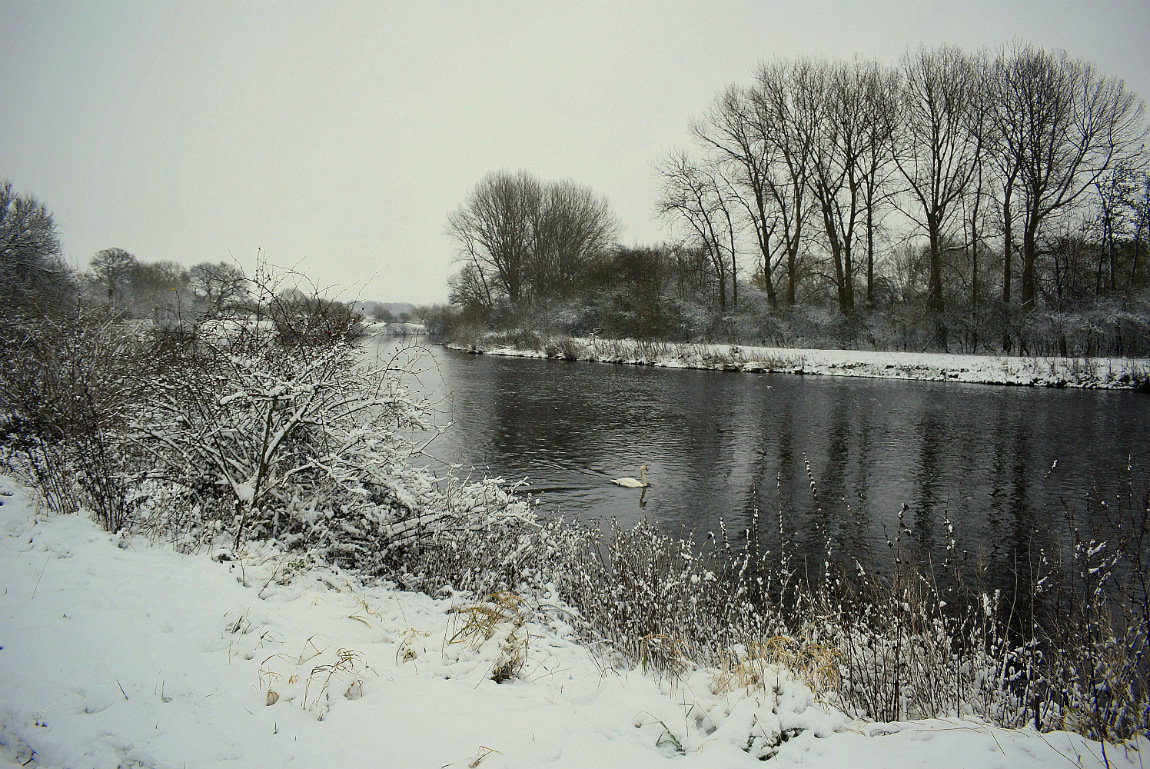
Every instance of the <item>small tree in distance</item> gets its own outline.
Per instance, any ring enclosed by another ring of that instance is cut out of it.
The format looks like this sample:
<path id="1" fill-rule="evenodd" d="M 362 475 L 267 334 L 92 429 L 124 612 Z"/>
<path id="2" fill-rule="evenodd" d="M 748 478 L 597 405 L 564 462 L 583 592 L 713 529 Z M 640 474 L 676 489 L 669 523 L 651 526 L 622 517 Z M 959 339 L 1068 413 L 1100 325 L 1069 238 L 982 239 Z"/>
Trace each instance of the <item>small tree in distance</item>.
<path id="1" fill-rule="evenodd" d="M 596 261 L 605 257 L 611 248 L 618 226 L 606 200 L 595 195 L 590 189 L 569 181 L 543 183 L 523 170 L 517 173 L 495 172 L 479 182 L 463 204 L 448 217 L 448 230 L 461 247 L 460 257 L 476 270 L 467 282 L 483 285 L 482 299 L 489 307 L 499 298 L 507 298 L 513 305 L 524 299 L 568 294 L 584 285 L 588 271 Z"/>
<path id="2" fill-rule="evenodd" d="M 191 289 L 202 312 L 210 316 L 219 316 L 241 306 L 249 298 L 248 281 L 242 269 L 236 264 L 222 261 L 217 263 L 202 262 L 189 269 Z"/>
<path id="3" fill-rule="evenodd" d="M 137 257 L 122 248 L 114 247 L 101 250 L 92 257 L 90 270 L 97 284 L 106 296 L 107 304 L 114 307 L 122 307 L 131 288 L 132 274 L 138 264 Z"/>

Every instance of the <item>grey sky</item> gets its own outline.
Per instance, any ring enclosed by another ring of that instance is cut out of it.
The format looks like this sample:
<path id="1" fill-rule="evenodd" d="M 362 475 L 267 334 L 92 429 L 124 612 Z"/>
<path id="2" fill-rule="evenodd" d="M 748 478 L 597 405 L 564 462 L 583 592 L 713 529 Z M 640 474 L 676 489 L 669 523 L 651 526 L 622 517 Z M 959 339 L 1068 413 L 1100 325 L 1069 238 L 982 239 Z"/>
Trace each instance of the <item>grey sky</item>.
<path id="1" fill-rule="evenodd" d="M 658 185 L 651 168 L 663 153 L 689 143 L 688 128 L 726 84 L 747 80 L 759 60 L 804 55 L 850 58 L 856 54 L 894 62 L 908 46 L 951 42 L 971 50 L 1017 40 L 1068 50 L 1119 77 L 1142 97 L 1150 97 L 1150 1 L 865 2 L 861 0 L 766 2 L 395 2 L 57 2 L 0 0 L 0 175 L 53 210 L 68 260 L 82 268 L 99 249 L 119 245 L 143 260 L 199 261 L 233 259 L 250 270 L 259 249 L 275 265 L 296 266 L 318 282 L 367 299 L 424 302 L 445 300 L 456 247 L 445 232 L 446 216 L 487 171 L 523 168 L 543 179 L 573 178 L 608 198 L 622 222 L 624 243 L 653 243 L 668 236 L 653 214 Z"/>

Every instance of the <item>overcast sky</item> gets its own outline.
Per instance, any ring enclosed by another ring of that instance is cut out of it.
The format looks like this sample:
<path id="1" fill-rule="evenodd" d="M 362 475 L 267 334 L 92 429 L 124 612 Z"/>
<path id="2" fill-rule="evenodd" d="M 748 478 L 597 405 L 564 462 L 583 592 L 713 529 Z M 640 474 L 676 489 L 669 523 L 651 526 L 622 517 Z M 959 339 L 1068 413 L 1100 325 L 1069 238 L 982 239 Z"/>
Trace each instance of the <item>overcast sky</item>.
<path id="1" fill-rule="evenodd" d="M 800 55 L 850 58 L 856 54 L 894 62 L 907 48 L 949 42 L 972 50 L 1020 39 L 1090 60 L 1144 97 L 1150 96 L 1150 1 L 1037 0 L 874 2 L 861 0 L 578 2 L 200 2 L 65 2 L 0 0 L 0 176 L 51 208 L 69 261 L 80 268 L 100 249 L 118 245 L 145 261 L 235 261 L 250 270 L 259 251 L 273 263 L 303 270 L 317 282 L 369 300 L 443 302 L 457 247 L 446 233 L 446 217 L 487 172 L 522 168 L 542 179 L 572 179 L 607 197 L 623 224 L 623 243 L 654 243 L 669 235 L 653 214 L 658 185 L 652 166 L 671 148 L 689 146 L 688 126 L 729 83 L 747 81 L 759 60 Z"/>

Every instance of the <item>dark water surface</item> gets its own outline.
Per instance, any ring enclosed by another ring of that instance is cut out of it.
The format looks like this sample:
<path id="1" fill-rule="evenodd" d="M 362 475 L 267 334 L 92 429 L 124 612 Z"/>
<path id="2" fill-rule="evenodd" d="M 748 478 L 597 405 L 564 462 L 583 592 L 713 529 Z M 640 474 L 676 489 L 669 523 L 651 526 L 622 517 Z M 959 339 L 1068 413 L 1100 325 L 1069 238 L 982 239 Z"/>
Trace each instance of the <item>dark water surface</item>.
<path id="1" fill-rule="evenodd" d="M 808 376 L 712 372 L 470 355 L 430 346 L 418 387 L 440 402 L 440 421 L 454 424 L 426 450 L 437 461 L 461 466 L 461 472 L 528 481 L 527 489 L 541 500 L 541 508 L 589 522 L 654 520 L 671 533 L 716 531 L 721 518 L 732 533 L 746 528 L 757 505 L 768 539 L 778 540 L 779 516 L 798 555 L 820 559 L 828 531 L 840 552 L 874 569 L 889 558 L 888 540 L 898 529 L 898 513 L 905 504 L 903 548 L 939 560 L 948 540 L 944 519 L 952 522 L 959 549 L 982 553 L 1001 568 L 1026 557 L 1034 540 L 1065 539 L 1064 509 L 1086 512 L 1085 496 L 1095 488 L 1111 496 L 1133 466 L 1136 480 L 1150 475 L 1150 397 L 1142 394 Z M 611 485 L 612 477 L 639 475 L 639 464 L 647 464 L 651 487 L 643 491 Z M 385 353 L 396 343 L 382 338 L 374 343 Z M 811 494 L 807 461 L 818 493 Z"/>

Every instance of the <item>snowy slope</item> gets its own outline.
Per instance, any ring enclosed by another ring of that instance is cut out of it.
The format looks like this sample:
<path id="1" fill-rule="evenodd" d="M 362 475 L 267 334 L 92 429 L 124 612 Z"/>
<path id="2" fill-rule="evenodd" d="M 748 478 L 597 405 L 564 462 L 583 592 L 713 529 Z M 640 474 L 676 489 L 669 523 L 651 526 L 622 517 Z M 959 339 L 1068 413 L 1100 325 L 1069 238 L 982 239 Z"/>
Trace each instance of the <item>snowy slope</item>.
<path id="1" fill-rule="evenodd" d="M 769 765 L 831 767 L 1049 767 L 1101 765 L 1100 747 L 1073 734 L 994 729 L 969 720 L 882 724 L 854 722 L 814 701 L 807 687 L 776 670 L 769 685 L 740 689 L 707 670 L 660 682 L 639 671 L 607 671 L 571 639 L 561 608 L 525 612 L 518 622 L 499 622 L 488 639 L 467 632 L 468 602 L 460 596 L 439 599 L 359 583 L 345 574 L 308 565 L 268 547 L 254 549 L 239 561 L 221 562 L 138 540 L 119 541 L 86 519 L 40 513 L 27 492 L 8 479 L 0 481 L 0 766 L 84 767 L 411 767 L 650 766 L 705 767 L 763 766 L 755 756 L 777 751 Z M 490 673 L 504 662 L 510 648 L 526 656 L 520 676 L 497 685 Z M 1113 766 L 1142 766 L 1138 752 L 1109 747 Z"/>

